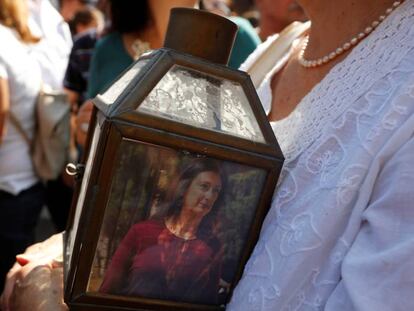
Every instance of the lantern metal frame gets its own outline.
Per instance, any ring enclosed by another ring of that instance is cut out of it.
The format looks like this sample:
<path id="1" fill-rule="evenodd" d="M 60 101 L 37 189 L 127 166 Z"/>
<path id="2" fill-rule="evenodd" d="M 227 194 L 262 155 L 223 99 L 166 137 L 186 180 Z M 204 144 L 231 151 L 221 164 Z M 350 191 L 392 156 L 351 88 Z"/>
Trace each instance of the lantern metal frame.
<path id="1" fill-rule="evenodd" d="M 77 187 L 65 236 L 65 252 L 70 251 L 70 262 L 65 257 L 65 300 L 73 311 L 87 310 L 209 310 L 214 311 L 225 310 L 225 305 L 209 305 L 144 298 L 117 296 L 87 291 L 89 277 L 92 266 L 105 211 L 104 207 L 109 197 L 111 176 L 114 172 L 117 150 L 121 142 L 125 139 L 186 151 L 225 161 L 234 161 L 238 163 L 266 170 L 267 174 L 262 192 L 254 217 L 251 221 L 250 229 L 231 289 L 230 295 L 241 276 L 245 265 L 257 241 L 263 220 L 267 212 L 284 159 L 249 76 L 243 72 L 230 69 L 222 65 L 210 63 L 200 58 L 180 53 L 168 48 L 163 48 L 141 58 L 137 61 L 149 61 L 130 82 L 113 103 L 107 105 L 99 95 L 93 101 L 95 106 L 88 136 L 88 140 L 84 160 L 90 154 L 94 128 L 100 128 L 100 135 L 89 165 L 90 175 L 84 186 L 83 203 L 81 210 L 75 211 L 81 187 Z M 161 79 L 175 64 L 241 84 L 266 143 L 254 142 L 224 133 L 196 127 L 151 115 L 140 113 L 137 108 Z M 134 63 L 124 73 L 135 65 Z M 72 244 L 74 248 L 68 249 Z"/>

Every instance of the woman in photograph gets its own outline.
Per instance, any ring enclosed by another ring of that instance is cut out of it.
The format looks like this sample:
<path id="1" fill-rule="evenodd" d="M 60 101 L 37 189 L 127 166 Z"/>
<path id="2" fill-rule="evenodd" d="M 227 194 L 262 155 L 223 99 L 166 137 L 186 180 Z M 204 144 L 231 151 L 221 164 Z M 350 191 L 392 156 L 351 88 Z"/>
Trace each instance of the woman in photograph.
<path id="1" fill-rule="evenodd" d="M 222 257 L 222 246 L 216 235 L 217 219 L 222 193 L 224 180 L 217 162 L 210 159 L 196 159 L 184 168 L 176 183 L 170 189 L 166 201 L 168 205 L 164 214 L 136 224 L 130 229 L 119 245 L 113 256 L 106 273 L 100 291 L 105 293 L 193 302 L 216 303 L 217 299 Z"/>

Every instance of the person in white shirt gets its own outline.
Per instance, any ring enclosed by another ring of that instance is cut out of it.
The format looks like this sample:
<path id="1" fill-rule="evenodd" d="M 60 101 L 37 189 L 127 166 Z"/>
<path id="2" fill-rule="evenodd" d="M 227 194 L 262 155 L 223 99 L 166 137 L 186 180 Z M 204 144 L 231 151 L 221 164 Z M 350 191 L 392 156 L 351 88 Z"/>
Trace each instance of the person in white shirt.
<path id="1" fill-rule="evenodd" d="M 32 47 L 39 39 L 31 33 L 27 25 L 27 5 L 26 0 L 16 0 L 10 1 L 0 0 L 0 54 L 0 247 L 1 251 L 0 262 L 0 288 L 2 288 L 6 274 L 13 264 L 17 254 L 25 250 L 27 246 L 34 242 L 34 228 L 44 201 L 44 190 L 34 171 L 30 154 L 30 146 L 16 127 L 10 120 L 11 114 L 16 117 L 27 135 L 32 139 L 35 127 L 35 117 L 34 112 L 35 104 L 41 85 L 41 77 L 40 68 L 31 55 Z"/>
<path id="2" fill-rule="evenodd" d="M 28 0 L 30 12 L 29 23 L 31 31 L 42 40 L 35 46 L 33 53 L 40 65 L 42 72 L 42 79 L 44 84 L 53 90 L 63 91 L 63 79 L 67 66 L 72 44 L 71 34 L 68 25 L 60 14 L 52 5 L 49 0 Z"/>
<path id="3" fill-rule="evenodd" d="M 43 88 L 55 92 L 64 92 L 64 87 L 63 82 L 72 46 L 72 39 L 69 27 L 61 15 L 52 5 L 49 0 L 26 0 L 29 2 L 30 14 L 30 30 L 42 40 L 33 48 L 33 55 L 41 68 Z M 54 224 L 57 231 L 61 231 L 65 228 L 71 202 L 72 194 L 72 188 L 65 184 L 60 175 L 57 179 L 48 181 L 46 185 L 46 204 Z"/>

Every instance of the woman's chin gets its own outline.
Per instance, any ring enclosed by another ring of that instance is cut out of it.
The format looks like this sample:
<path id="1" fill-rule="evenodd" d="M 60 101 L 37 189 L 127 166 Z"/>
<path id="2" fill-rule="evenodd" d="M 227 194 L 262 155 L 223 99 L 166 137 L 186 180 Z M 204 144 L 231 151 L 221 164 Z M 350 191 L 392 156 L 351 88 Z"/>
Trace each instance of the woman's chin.
<path id="1" fill-rule="evenodd" d="M 198 204 L 194 209 L 195 212 L 200 213 L 204 215 L 208 213 L 210 211 L 211 207 L 209 205 L 205 204 Z"/>

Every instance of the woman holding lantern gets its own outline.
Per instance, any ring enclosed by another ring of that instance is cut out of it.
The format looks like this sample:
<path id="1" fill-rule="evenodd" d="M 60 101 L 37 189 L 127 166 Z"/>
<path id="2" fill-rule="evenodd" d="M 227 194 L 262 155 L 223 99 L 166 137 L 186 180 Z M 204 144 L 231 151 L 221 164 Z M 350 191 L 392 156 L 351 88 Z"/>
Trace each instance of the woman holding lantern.
<path id="1" fill-rule="evenodd" d="M 372 0 L 361 1 L 297 0 L 311 21 L 310 25 L 303 25 L 290 49 L 273 53 L 273 63 L 269 64 L 263 79 L 256 85 L 258 93 L 286 159 L 279 184 L 256 246 L 230 302 L 228 310 L 318 310 L 332 311 L 369 310 L 409 310 L 414 304 L 412 290 L 414 283 L 414 217 L 412 185 L 414 181 L 414 45 L 414 1 Z M 266 57 L 266 46 L 279 43 L 272 38 L 256 51 L 244 67 L 250 70 Z M 284 34 L 280 34 L 280 40 L 284 40 Z"/>
<path id="2" fill-rule="evenodd" d="M 412 290 L 414 283 L 414 217 L 412 185 L 414 181 L 414 34 L 412 26 L 414 22 L 414 1 L 369 0 L 361 1 L 297 0 L 311 21 L 310 25 L 303 28 L 287 52 L 267 55 L 268 63 L 264 79 L 257 84 L 257 90 L 286 159 L 285 165 L 269 212 L 263 225 L 260 238 L 228 305 L 226 310 L 344 310 L 409 310 L 414 304 Z M 249 69 L 266 54 L 273 41 L 269 41 L 258 49 L 244 67 Z"/>

